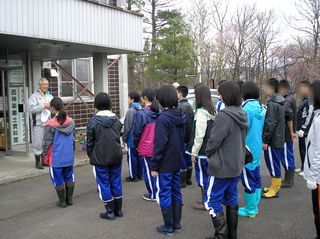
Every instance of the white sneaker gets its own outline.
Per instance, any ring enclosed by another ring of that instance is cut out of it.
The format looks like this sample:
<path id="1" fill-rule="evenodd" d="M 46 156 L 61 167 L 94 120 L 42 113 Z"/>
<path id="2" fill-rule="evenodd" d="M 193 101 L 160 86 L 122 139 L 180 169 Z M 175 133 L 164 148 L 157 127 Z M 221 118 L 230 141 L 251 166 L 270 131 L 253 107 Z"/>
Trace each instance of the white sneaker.
<path id="1" fill-rule="evenodd" d="M 297 173 L 301 173 L 302 172 L 301 168 L 296 168 L 298 169 L 295 169 L 296 174 Z"/>
<path id="2" fill-rule="evenodd" d="M 304 172 L 302 170 L 299 174 L 299 176 L 304 176 Z"/>

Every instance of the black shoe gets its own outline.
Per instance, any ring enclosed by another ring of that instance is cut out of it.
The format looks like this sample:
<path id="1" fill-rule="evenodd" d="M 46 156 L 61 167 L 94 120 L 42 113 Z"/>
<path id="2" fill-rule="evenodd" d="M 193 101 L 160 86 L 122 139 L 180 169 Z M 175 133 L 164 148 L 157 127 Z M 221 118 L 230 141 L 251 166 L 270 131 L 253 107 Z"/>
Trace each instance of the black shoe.
<path id="1" fill-rule="evenodd" d="M 187 171 L 186 168 L 185 170 L 181 170 L 180 175 L 180 186 L 181 188 L 185 188 L 186 186 Z"/>
<path id="2" fill-rule="evenodd" d="M 156 202 L 156 199 L 152 198 L 151 197 L 149 194 L 144 194 L 143 197 L 144 200 L 152 202 Z"/>
<path id="3" fill-rule="evenodd" d="M 100 218 L 106 219 L 109 220 L 114 220 L 115 218 L 114 210 L 115 206 L 114 201 L 112 201 L 108 202 L 105 206 L 106 212 L 102 213 L 100 213 Z"/>
<path id="4" fill-rule="evenodd" d="M 181 222 L 182 210 L 182 203 L 180 202 L 172 201 L 173 218 L 173 228 L 175 232 L 180 232 L 182 229 L 180 222 Z"/>
<path id="5" fill-rule="evenodd" d="M 228 232 L 228 239 L 236 239 L 237 237 L 238 218 L 238 206 L 227 206 L 226 209 L 226 217 Z"/>
<path id="6" fill-rule="evenodd" d="M 212 221 L 215 231 L 214 237 L 207 237 L 207 239 L 227 239 L 227 226 L 225 217 L 223 212 L 222 212 L 214 217 L 211 216 Z"/>
<path id="7" fill-rule="evenodd" d="M 38 169 L 42 169 L 40 170 L 44 169 L 44 168 L 41 163 L 41 155 L 35 155 L 35 167 Z"/>
<path id="8" fill-rule="evenodd" d="M 294 186 L 294 181 L 295 171 L 294 169 L 290 169 L 290 170 L 285 171 L 285 176 L 284 180 L 281 185 L 282 188 L 289 188 L 293 186 Z"/>
<path id="9" fill-rule="evenodd" d="M 58 201 L 57 205 L 59 207 L 65 208 L 67 205 L 66 203 L 65 190 L 63 186 L 61 187 L 56 187 L 56 191 L 59 199 L 59 203 Z"/>
<path id="10" fill-rule="evenodd" d="M 73 182 L 71 183 L 67 183 L 65 184 L 66 188 L 66 204 L 69 206 L 73 205 L 73 197 L 74 187 L 75 183 Z"/>
<path id="11" fill-rule="evenodd" d="M 192 185 L 192 174 L 193 168 L 192 167 L 188 167 L 187 169 L 186 182 L 187 185 Z"/>
<path id="12" fill-rule="evenodd" d="M 115 208 L 114 213 L 116 217 L 121 217 L 123 216 L 122 207 L 122 198 L 118 198 L 120 199 L 116 199 L 114 200 L 115 204 Z"/>
<path id="13" fill-rule="evenodd" d="M 164 225 L 157 227 L 157 231 L 162 234 L 169 236 L 172 236 L 174 232 L 173 225 L 173 214 L 172 207 L 168 208 L 161 208 L 161 210 L 164 222 Z"/>
<path id="14" fill-rule="evenodd" d="M 139 181 L 138 178 L 136 178 L 126 177 L 125 180 L 127 182 L 138 182 Z"/>

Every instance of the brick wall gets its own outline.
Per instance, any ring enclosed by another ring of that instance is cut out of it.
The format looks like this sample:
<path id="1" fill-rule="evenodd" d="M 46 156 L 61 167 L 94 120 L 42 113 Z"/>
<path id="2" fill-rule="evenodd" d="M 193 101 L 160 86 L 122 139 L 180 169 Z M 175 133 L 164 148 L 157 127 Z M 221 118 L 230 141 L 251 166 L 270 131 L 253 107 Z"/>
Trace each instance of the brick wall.
<path id="1" fill-rule="evenodd" d="M 118 66 L 118 62 L 115 62 L 108 72 L 108 84 L 109 94 L 111 99 L 112 105 L 112 111 L 118 115 L 120 114 L 119 99 L 119 79 Z M 85 104 L 81 103 L 78 98 L 78 100 L 70 105 L 67 110 L 67 114 L 75 120 L 76 126 L 77 128 L 86 126 L 88 121 L 92 116 L 92 114 Z M 44 71 L 44 76 L 49 80 L 49 84 L 50 90 L 53 96 L 58 96 L 58 79 L 55 77 L 51 78 L 48 71 Z M 94 113 L 94 108 L 93 99 L 85 103 L 89 106 Z M 110 64 L 115 60 L 109 59 L 107 64 Z"/>

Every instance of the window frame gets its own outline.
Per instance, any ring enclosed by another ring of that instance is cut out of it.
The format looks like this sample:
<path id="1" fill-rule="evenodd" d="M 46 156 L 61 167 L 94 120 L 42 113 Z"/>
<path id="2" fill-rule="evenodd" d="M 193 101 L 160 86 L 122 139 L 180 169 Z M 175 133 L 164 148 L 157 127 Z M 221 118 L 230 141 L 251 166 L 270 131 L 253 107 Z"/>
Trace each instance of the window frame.
<path id="1" fill-rule="evenodd" d="M 88 61 L 89 63 L 88 84 L 90 84 L 93 80 L 93 61 L 92 57 L 88 57 L 90 58 L 85 58 L 65 59 L 62 60 L 69 60 L 71 61 L 71 65 L 72 71 L 71 73 L 73 77 L 77 78 L 76 65 L 77 59 L 84 60 Z M 61 72 L 59 72 L 58 83 L 58 94 L 61 99 L 65 102 L 67 102 L 71 101 L 76 97 L 75 103 L 81 101 L 77 95 L 72 91 L 73 96 L 61 96 L 61 83 L 65 83 L 69 82 L 67 81 L 62 80 L 63 76 Z M 93 101 L 93 96 L 89 95 L 81 95 L 81 97 L 84 101 L 88 102 Z M 73 85 L 73 89 L 77 90 L 78 84 L 72 80 L 68 80 L 71 81 Z M 94 92 L 94 84 L 92 84 L 89 89 L 93 94 Z M 84 82 L 79 81 L 83 84 Z M 58 62 L 60 65 L 60 60 Z M 80 85 L 81 89 L 84 89 L 81 87 Z"/>

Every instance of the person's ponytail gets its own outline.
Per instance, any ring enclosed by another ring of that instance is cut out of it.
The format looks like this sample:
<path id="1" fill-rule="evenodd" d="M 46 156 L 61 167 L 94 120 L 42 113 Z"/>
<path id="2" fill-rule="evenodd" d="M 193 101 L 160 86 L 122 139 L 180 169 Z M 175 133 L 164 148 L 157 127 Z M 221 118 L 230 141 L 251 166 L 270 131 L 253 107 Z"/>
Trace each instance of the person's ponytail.
<path id="1" fill-rule="evenodd" d="M 150 107 L 151 110 L 157 113 L 159 112 L 159 106 L 158 102 L 154 99 L 151 104 Z"/>
<path id="2" fill-rule="evenodd" d="M 67 118 L 67 115 L 65 111 L 63 110 L 59 111 L 59 112 L 56 118 L 57 118 L 57 122 L 58 121 L 60 125 L 63 125 L 65 122 Z"/>
<path id="3" fill-rule="evenodd" d="M 59 112 L 57 116 L 56 117 L 57 120 L 60 125 L 64 124 L 67 118 L 67 115 L 64 109 L 64 105 L 62 99 L 58 97 L 55 97 L 51 100 L 50 105 L 50 106 Z"/>

